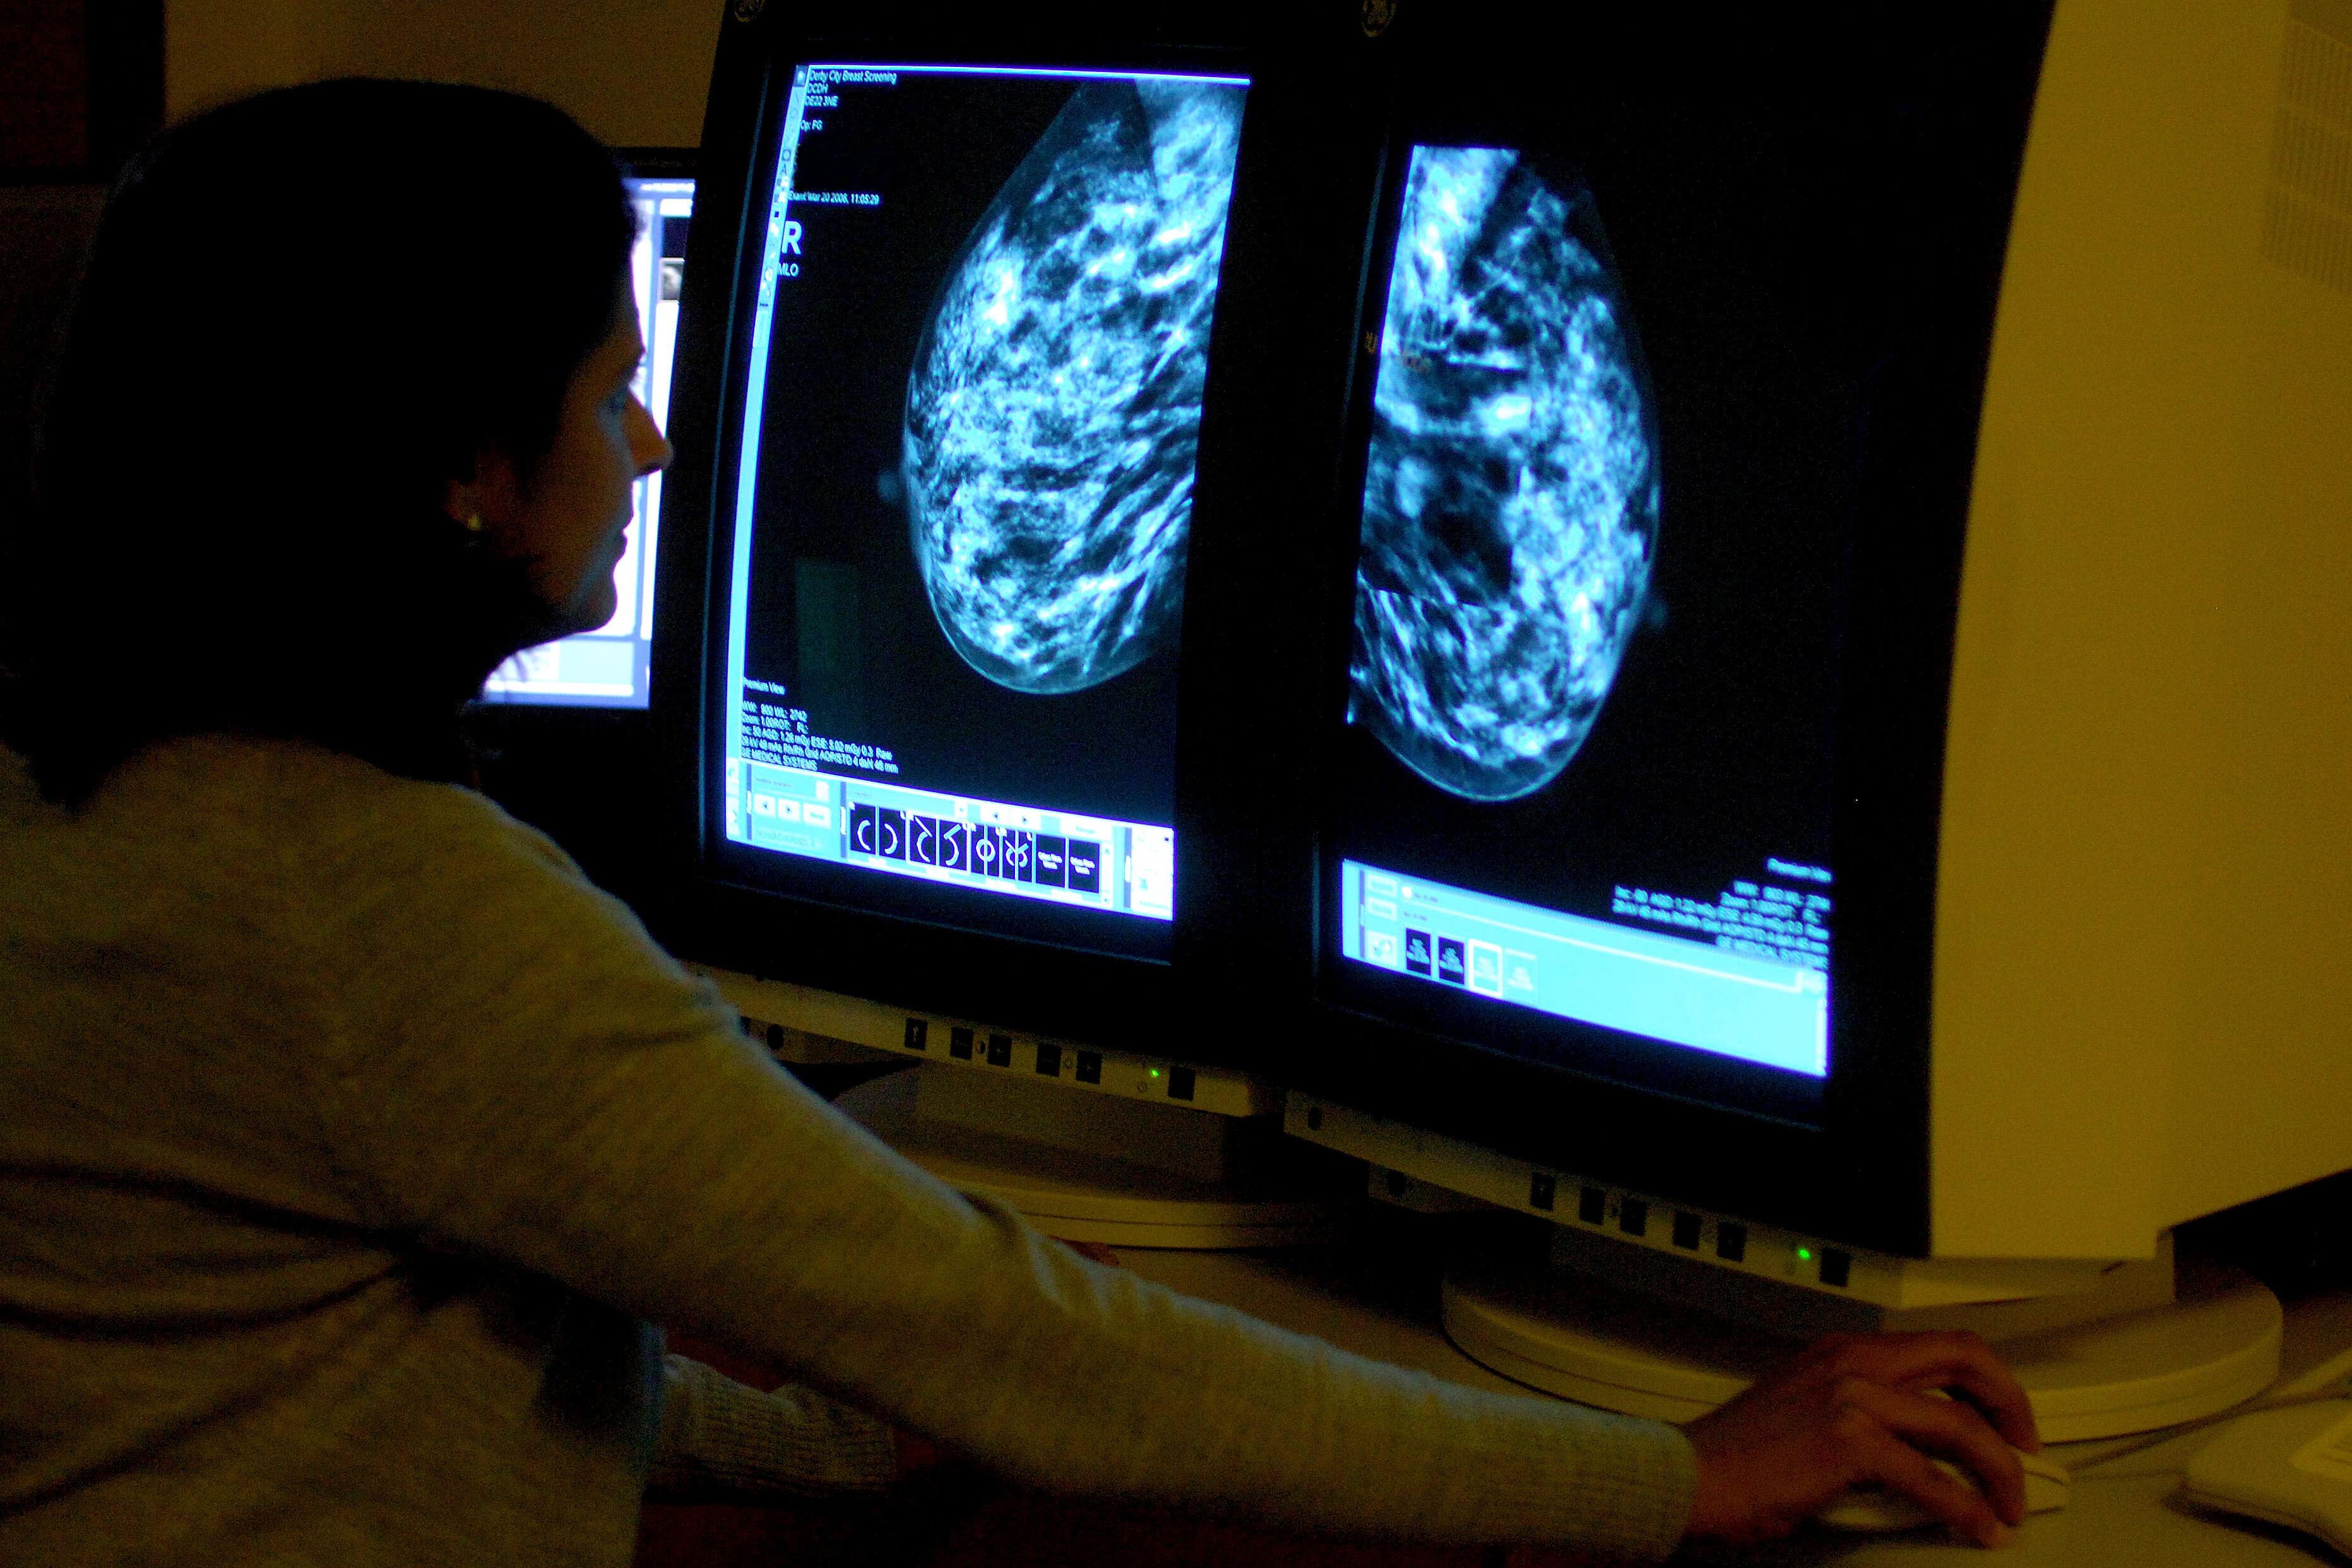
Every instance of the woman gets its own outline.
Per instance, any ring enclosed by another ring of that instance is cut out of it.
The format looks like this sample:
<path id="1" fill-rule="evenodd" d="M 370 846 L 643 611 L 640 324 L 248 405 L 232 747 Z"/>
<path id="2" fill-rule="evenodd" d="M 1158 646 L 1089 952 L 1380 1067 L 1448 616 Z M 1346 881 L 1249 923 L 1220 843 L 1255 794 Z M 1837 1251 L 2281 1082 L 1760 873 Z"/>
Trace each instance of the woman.
<path id="1" fill-rule="evenodd" d="M 36 510 L 0 542 L 0 1560 L 35 1562 L 622 1563 L 662 1415 L 659 1321 L 791 1369 L 817 1392 L 763 1406 L 818 1482 L 877 1485 L 888 1468 L 884 1418 L 1035 1487 L 1186 1502 L 1300 1531 L 1663 1552 L 1685 1535 L 1746 1539 L 1782 1532 L 1853 1482 L 1892 1485 L 1982 1541 L 2022 1512 L 2014 1444 L 2035 1444 L 2022 1394 L 1979 1342 L 1948 1335 L 1836 1342 L 1684 1433 L 1382 1368 L 1084 1261 L 1001 1210 L 961 1199 L 865 1136 L 740 1040 L 732 1016 L 548 843 L 467 789 L 457 708 L 514 649 L 602 621 L 633 480 L 669 454 L 628 384 L 641 344 L 624 271 L 633 223 L 609 157 L 556 110 L 480 89 L 352 81 L 266 94 L 180 126 L 126 172 L 101 225 L 41 440 Z M 1969 1466 L 1984 1495 L 1936 1469 L 1928 1451 Z"/>

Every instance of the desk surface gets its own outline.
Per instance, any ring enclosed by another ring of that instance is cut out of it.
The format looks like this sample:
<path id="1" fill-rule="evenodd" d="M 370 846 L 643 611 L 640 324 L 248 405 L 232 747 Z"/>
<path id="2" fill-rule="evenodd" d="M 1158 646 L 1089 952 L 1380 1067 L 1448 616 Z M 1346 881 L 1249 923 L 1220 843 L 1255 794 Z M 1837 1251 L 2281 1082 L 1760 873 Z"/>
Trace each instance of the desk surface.
<path id="1" fill-rule="evenodd" d="M 2213 1433 L 2202 1429 L 2083 1474 L 2074 1482 L 2068 1509 L 2029 1519 L 2014 1552 L 1999 1560 L 2058 1568 L 2304 1568 L 2341 1560 L 2307 1537 L 2230 1516 L 2196 1510 L 2172 1499 L 2183 1467 Z M 1118 1259 L 1138 1274 L 1192 1295 L 1233 1306 L 1282 1327 L 1320 1337 L 1351 1351 L 1474 1386 L 1528 1393 L 1454 1350 L 1436 1325 L 1433 1302 L 1420 1310 L 1408 1292 L 1384 1288 L 1324 1253 L 1215 1254 L 1124 1250 Z M 1774 1564 L 1877 1564 L 1984 1563 L 1984 1555 L 1924 1531 L 1897 1536 L 1848 1537 L 1818 1532 L 1735 1561 Z M 2352 1295 L 2341 1294 L 2290 1305 L 2286 1321 L 2283 1376 L 2292 1377 L 2352 1343 Z M 2076 1468 L 2123 1445 L 2086 1442 L 2055 1449 L 2061 1460 Z"/>

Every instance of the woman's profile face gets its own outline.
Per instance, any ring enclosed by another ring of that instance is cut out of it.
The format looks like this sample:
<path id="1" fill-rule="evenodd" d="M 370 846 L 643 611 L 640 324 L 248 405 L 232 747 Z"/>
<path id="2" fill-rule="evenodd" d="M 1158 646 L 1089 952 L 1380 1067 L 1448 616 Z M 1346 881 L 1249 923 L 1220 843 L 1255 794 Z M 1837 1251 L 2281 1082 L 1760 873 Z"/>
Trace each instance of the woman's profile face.
<path id="1" fill-rule="evenodd" d="M 469 495 L 493 550 L 526 564 L 532 587 L 559 619 L 554 636 L 593 629 L 611 618 L 616 605 L 612 576 L 624 547 L 624 531 L 632 519 L 635 480 L 668 464 L 673 451 L 631 385 L 644 351 L 636 301 L 624 277 L 612 330 L 575 372 L 563 395 L 554 442 L 525 483 L 509 454 L 492 452 L 482 460 Z"/>

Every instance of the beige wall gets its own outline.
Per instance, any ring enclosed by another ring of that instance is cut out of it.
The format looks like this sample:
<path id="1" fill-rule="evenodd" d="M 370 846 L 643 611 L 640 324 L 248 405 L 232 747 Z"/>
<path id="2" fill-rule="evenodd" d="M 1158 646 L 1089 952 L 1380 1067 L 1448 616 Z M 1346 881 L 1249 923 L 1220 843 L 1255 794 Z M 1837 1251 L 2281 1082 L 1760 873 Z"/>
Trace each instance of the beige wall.
<path id="1" fill-rule="evenodd" d="M 166 108 L 171 119 L 257 89 L 341 74 L 420 77 L 472 82 L 524 91 L 559 103 L 601 138 L 614 145 L 697 145 L 723 0 L 166 0 Z"/>

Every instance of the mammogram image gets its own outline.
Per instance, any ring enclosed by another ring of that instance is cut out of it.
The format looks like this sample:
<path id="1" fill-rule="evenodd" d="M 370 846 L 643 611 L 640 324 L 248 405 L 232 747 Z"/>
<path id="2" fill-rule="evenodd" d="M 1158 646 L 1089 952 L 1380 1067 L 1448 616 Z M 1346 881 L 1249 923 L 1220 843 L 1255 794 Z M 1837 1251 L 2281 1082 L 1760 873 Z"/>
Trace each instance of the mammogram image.
<path id="1" fill-rule="evenodd" d="M 1606 262 L 1587 190 L 1554 184 L 1510 149 L 1420 146 L 1412 154 L 1381 342 L 1360 550 L 1349 713 L 1421 777 L 1465 799 L 1500 802 L 1531 794 L 1561 773 L 1591 731 L 1643 612 L 1658 534 L 1659 487 L 1652 419 L 1634 333 Z"/>
<path id="2" fill-rule="evenodd" d="M 1171 638 L 1179 621 L 1210 331 L 1245 90 L 1238 86 L 1150 78 L 1081 85 L 982 216 L 954 264 L 916 355 L 906 402 L 903 468 L 913 551 L 939 624 L 961 658 L 988 679 L 1024 693 L 1064 693 L 1097 685 L 1138 664 Z"/>

